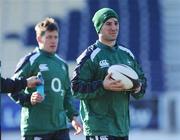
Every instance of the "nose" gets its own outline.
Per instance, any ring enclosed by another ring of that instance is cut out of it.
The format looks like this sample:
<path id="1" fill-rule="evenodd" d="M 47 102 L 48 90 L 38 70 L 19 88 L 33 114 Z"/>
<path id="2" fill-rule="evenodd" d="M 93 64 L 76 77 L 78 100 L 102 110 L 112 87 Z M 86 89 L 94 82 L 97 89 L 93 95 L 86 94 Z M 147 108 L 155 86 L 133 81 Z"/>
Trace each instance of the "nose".
<path id="1" fill-rule="evenodd" d="M 53 44 L 54 43 L 58 42 L 58 38 L 57 37 L 53 37 L 52 40 Z"/>
<path id="2" fill-rule="evenodd" d="M 113 30 L 117 30 L 118 29 L 118 25 L 116 24 L 112 24 L 111 29 Z"/>

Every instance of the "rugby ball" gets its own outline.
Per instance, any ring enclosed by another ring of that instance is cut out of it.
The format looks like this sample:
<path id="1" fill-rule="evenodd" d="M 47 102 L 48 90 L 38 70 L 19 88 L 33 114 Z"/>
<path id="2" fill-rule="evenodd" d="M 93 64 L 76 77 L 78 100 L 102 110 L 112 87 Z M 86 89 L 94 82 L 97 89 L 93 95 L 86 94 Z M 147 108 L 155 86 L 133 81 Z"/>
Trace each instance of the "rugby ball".
<path id="1" fill-rule="evenodd" d="M 125 85 L 125 89 L 130 89 L 138 86 L 139 85 L 138 78 L 139 78 L 137 73 L 130 67 L 124 64 L 116 64 L 118 65 L 113 65 L 108 68 L 108 73 L 112 73 L 111 78 L 115 80 L 119 80 Z"/>

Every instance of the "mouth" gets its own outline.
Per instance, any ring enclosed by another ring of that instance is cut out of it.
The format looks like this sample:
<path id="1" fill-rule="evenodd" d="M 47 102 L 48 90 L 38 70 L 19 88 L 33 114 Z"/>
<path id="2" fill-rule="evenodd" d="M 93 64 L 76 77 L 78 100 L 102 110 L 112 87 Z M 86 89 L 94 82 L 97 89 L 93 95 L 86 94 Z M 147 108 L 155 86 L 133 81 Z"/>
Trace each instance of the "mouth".
<path id="1" fill-rule="evenodd" d="M 111 36 L 117 36 L 117 34 L 115 33 L 111 33 Z"/>
<path id="2" fill-rule="evenodd" d="M 113 35 L 117 35 L 117 32 L 112 32 L 109 34 Z"/>
<path id="3" fill-rule="evenodd" d="M 50 45 L 50 48 L 56 48 L 56 45 Z"/>

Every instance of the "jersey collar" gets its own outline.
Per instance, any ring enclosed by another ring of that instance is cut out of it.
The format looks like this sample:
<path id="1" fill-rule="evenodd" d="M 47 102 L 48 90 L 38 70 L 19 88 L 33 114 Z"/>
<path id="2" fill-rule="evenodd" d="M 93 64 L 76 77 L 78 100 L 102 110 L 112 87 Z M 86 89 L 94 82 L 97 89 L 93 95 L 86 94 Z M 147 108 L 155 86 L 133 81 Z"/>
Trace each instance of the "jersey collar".
<path id="1" fill-rule="evenodd" d="M 104 44 L 98 40 L 97 40 L 95 44 L 100 48 L 103 49 L 107 49 L 111 51 L 116 51 L 118 48 L 118 44 L 116 43 L 113 47 L 107 46 L 109 45 Z"/>

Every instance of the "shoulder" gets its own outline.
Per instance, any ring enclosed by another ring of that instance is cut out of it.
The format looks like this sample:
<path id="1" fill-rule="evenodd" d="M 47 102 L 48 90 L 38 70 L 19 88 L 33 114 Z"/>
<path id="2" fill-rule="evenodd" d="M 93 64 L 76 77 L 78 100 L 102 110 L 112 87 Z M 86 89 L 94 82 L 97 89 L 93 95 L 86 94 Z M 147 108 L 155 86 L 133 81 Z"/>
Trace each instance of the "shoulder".
<path id="1" fill-rule="evenodd" d="M 55 57 L 58 62 L 59 63 L 63 64 L 67 69 L 68 67 L 68 63 L 62 58 L 57 54 L 55 54 Z"/>
<path id="2" fill-rule="evenodd" d="M 24 66 L 28 63 L 30 63 L 31 66 L 38 57 L 39 57 L 40 53 L 38 49 L 36 49 L 32 52 L 31 52 L 23 57 L 24 58 L 21 58 L 16 67 L 15 73 L 16 73 L 21 70 L 23 66 Z"/>
<path id="3" fill-rule="evenodd" d="M 99 53 L 101 49 L 99 48 L 95 45 L 92 45 L 90 46 L 85 50 L 84 51 L 77 59 L 77 61 L 76 59 L 77 63 L 79 63 L 83 61 L 87 61 L 89 58 L 92 62 L 94 60 L 95 56 Z"/>
<path id="4" fill-rule="evenodd" d="M 60 55 L 55 54 L 55 58 L 58 59 L 56 60 L 60 62 L 58 63 L 62 63 L 67 64 L 67 63 L 64 59 L 59 56 Z"/>
<path id="5" fill-rule="evenodd" d="M 133 52 L 132 54 L 131 50 L 121 45 L 118 45 L 118 48 L 128 54 L 134 59 L 135 58 Z"/>

